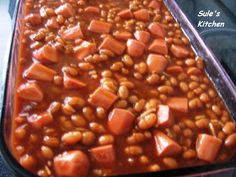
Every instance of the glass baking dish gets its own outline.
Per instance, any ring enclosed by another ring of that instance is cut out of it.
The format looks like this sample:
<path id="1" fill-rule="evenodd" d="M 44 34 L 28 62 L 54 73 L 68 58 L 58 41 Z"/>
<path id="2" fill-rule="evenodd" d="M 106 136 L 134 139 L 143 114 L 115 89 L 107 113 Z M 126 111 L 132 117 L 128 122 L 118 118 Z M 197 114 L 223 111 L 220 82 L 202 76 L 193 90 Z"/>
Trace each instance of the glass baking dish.
<path id="1" fill-rule="evenodd" d="M 13 116 L 14 103 L 16 78 L 17 71 L 16 73 L 18 58 L 18 54 L 20 45 L 21 29 L 21 25 L 24 14 L 25 0 L 20 0 L 22 1 L 17 1 L 14 25 L 14 31 L 12 41 L 10 48 L 8 58 L 5 58 L 9 61 L 6 69 L 7 73 L 2 73 L 6 75 L 5 86 L 4 90 L 3 103 L 0 122 L 1 127 L 0 146 L 1 154 L 3 158 L 15 174 L 22 176 L 35 176 L 21 167 L 11 154 L 9 148 L 10 150 L 10 144 L 11 120 Z M 206 68 L 206 72 L 213 83 L 219 94 L 223 100 L 233 119 L 236 120 L 236 88 L 235 86 L 226 72 L 209 48 L 205 44 L 187 18 L 181 10 L 175 1 L 171 0 L 164 0 L 167 7 L 175 18 L 180 24 L 187 37 L 188 37 L 196 54 L 203 57 L 205 61 Z M 218 173 L 228 170 L 232 169 L 236 169 L 236 156 L 229 161 L 222 163 L 205 165 L 162 171 L 158 172 L 135 174 L 135 176 L 182 176 L 193 176 L 206 175 Z M 133 176 L 133 174 L 128 175 L 123 176 Z"/>

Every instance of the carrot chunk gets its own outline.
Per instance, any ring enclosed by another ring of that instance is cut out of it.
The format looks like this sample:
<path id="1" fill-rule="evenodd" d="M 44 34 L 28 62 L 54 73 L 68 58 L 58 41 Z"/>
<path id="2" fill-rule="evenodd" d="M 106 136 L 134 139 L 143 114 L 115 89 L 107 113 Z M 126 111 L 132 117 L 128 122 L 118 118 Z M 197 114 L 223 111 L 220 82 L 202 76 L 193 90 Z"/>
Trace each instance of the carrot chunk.
<path id="1" fill-rule="evenodd" d="M 70 28 L 64 31 L 61 36 L 62 36 L 63 39 L 68 40 L 73 40 L 79 38 L 83 38 L 83 34 L 81 30 L 80 25 L 76 25 L 76 26 Z"/>
<path id="2" fill-rule="evenodd" d="M 42 127 L 47 125 L 53 122 L 53 118 L 51 114 L 47 112 L 43 112 L 45 113 L 38 114 L 34 114 L 28 117 L 28 119 L 27 119 L 30 124 L 31 124 L 33 128 L 42 128 Z"/>
<path id="3" fill-rule="evenodd" d="M 183 68 L 179 66 L 175 65 L 177 66 L 171 66 L 166 69 L 166 70 L 168 74 L 174 74 L 172 75 L 178 74 L 183 72 Z"/>
<path id="4" fill-rule="evenodd" d="M 75 47 L 74 50 L 76 57 L 78 60 L 82 60 L 83 59 L 89 55 L 91 55 L 95 53 L 96 51 L 97 53 L 97 48 L 95 43 L 91 43 L 86 41 L 83 41 L 80 45 Z"/>
<path id="5" fill-rule="evenodd" d="M 149 54 L 147 59 L 147 63 L 149 71 L 149 72 L 154 73 L 160 73 L 164 71 L 167 65 L 167 60 L 161 55 L 153 54 Z"/>
<path id="6" fill-rule="evenodd" d="M 220 149 L 222 144 L 222 140 L 216 137 L 210 135 L 204 134 L 199 134 L 196 141 L 196 149 L 198 158 L 209 162 L 214 162 L 214 161 L 218 155 Z"/>
<path id="7" fill-rule="evenodd" d="M 165 55 L 168 54 L 168 49 L 167 44 L 165 40 L 160 38 L 161 39 L 155 39 L 150 45 L 148 49 L 150 52 L 154 52 L 156 53 Z"/>
<path id="8" fill-rule="evenodd" d="M 33 64 L 25 71 L 24 76 L 25 78 L 30 79 L 44 81 L 51 82 L 56 74 L 57 73 L 53 70 L 43 65 L 38 63 L 35 63 Z"/>
<path id="9" fill-rule="evenodd" d="M 52 17 L 48 19 L 46 23 L 46 27 L 53 29 L 58 29 L 59 28 L 59 24 L 56 19 L 56 17 Z"/>
<path id="10" fill-rule="evenodd" d="M 94 160 L 99 164 L 105 166 L 110 166 L 115 163 L 116 159 L 115 150 L 113 145 L 104 145 L 106 146 L 101 146 L 93 148 L 90 151 L 91 155 Z"/>
<path id="11" fill-rule="evenodd" d="M 158 10 L 160 10 L 161 6 L 161 4 L 155 0 L 153 0 L 149 3 L 148 7 Z"/>
<path id="12" fill-rule="evenodd" d="M 97 33 L 105 34 L 109 33 L 112 27 L 112 24 L 105 22 L 97 20 L 92 20 L 89 25 L 88 28 L 89 31 Z"/>
<path id="13" fill-rule="evenodd" d="M 55 11 L 55 12 L 57 15 L 61 15 L 65 17 L 70 17 L 75 15 L 76 13 L 76 12 L 72 5 L 68 3 L 66 3 L 64 4 L 59 6 Z"/>
<path id="14" fill-rule="evenodd" d="M 130 32 L 124 31 L 115 31 L 113 34 L 113 35 L 116 39 L 125 40 L 125 41 L 129 39 L 130 38 L 132 38 L 132 34 Z"/>
<path id="15" fill-rule="evenodd" d="M 170 50 L 175 57 L 180 58 L 185 58 L 185 57 L 189 56 L 189 50 L 186 48 L 185 47 L 173 44 L 172 44 L 170 48 Z"/>
<path id="16" fill-rule="evenodd" d="M 124 54 L 123 53 L 125 49 L 125 45 L 124 44 L 109 36 L 105 38 L 101 44 L 100 43 L 99 49 L 107 49 L 113 52 L 118 55 Z"/>
<path id="17" fill-rule="evenodd" d="M 149 31 L 154 35 L 154 36 L 164 38 L 166 34 L 166 31 L 165 30 L 160 23 L 156 22 L 154 22 L 152 23 L 148 26 Z"/>
<path id="18" fill-rule="evenodd" d="M 142 55 L 144 51 L 145 47 L 144 43 L 141 42 L 137 40 L 131 39 L 130 38 L 127 42 L 127 52 L 130 56 L 134 57 L 138 57 L 142 56 Z"/>
<path id="19" fill-rule="evenodd" d="M 157 124 L 158 127 L 164 128 L 172 126 L 174 122 L 174 118 L 169 106 L 163 105 L 159 105 L 158 111 L 157 114 L 158 119 Z"/>
<path id="20" fill-rule="evenodd" d="M 114 108 L 112 112 L 109 114 L 108 121 L 108 127 L 111 132 L 116 135 L 121 135 L 126 134 L 132 129 L 134 121 L 135 121 L 135 115 L 131 112 L 125 109 L 115 108 Z"/>
<path id="21" fill-rule="evenodd" d="M 164 132 L 158 131 L 154 131 L 155 147 L 156 145 L 157 156 L 161 157 L 165 157 L 169 156 L 178 155 L 182 150 L 181 146 L 176 142 L 163 133 Z"/>
<path id="22" fill-rule="evenodd" d="M 69 89 L 76 89 L 86 87 L 86 84 L 83 82 L 82 82 L 75 78 L 69 77 L 71 76 L 64 75 L 64 76 L 63 80 L 64 88 Z"/>
<path id="23" fill-rule="evenodd" d="M 25 99 L 25 100 L 29 100 L 33 101 L 40 102 L 43 100 L 43 93 L 41 89 L 38 85 L 38 84 L 34 82 L 29 82 L 31 83 L 28 83 L 20 85 L 18 89 L 17 88 L 17 93 L 19 97 Z"/>
<path id="24" fill-rule="evenodd" d="M 49 45 L 44 45 L 44 46 L 37 50 L 33 52 L 33 57 L 42 63 L 57 63 L 59 59 L 59 56 L 56 48 Z"/>
<path id="25" fill-rule="evenodd" d="M 133 14 L 131 10 L 130 9 L 126 9 L 121 11 L 117 14 L 117 15 L 124 19 L 129 19 L 133 18 Z"/>
<path id="26" fill-rule="evenodd" d="M 188 99 L 183 97 L 171 97 L 167 99 L 166 104 L 172 109 L 176 111 L 183 112 L 183 113 L 187 113 L 188 111 Z"/>
<path id="27" fill-rule="evenodd" d="M 75 150 L 71 151 L 67 151 L 54 157 L 53 161 L 53 165 L 55 172 L 56 173 L 58 177 L 86 177 L 88 176 L 90 164 L 87 155 L 83 152 L 79 150 Z"/>
<path id="28" fill-rule="evenodd" d="M 90 96 L 90 98 L 89 102 L 94 105 L 100 107 L 102 107 L 106 109 L 109 109 L 114 102 L 115 102 L 118 97 L 116 95 L 101 87 L 97 88 Z"/>
<path id="29" fill-rule="evenodd" d="M 98 14 L 100 11 L 101 10 L 97 7 L 93 6 L 89 6 L 84 9 L 85 12 Z"/>
<path id="30" fill-rule="evenodd" d="M 142 21 L 149 21 L 150 17 L 150 15 L 147 9 L 141 9 L 136 11 L 135 10 L 134 15 L 135 19 Z"/>
<path id="31" fill-rule="evenodd" d="M 149 41 L 150 37 L 150 33 L 146 31 L 135 31 L 134 35 L 137 40 L 141 42 L 146 43 Z"/>

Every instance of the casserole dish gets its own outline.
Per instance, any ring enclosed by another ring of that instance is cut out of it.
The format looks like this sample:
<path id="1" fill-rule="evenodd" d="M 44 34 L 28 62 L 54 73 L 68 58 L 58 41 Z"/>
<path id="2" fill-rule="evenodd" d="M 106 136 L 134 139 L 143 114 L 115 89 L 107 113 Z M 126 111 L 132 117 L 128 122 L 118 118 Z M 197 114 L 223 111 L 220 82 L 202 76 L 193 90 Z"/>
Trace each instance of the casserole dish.
<path id="1" fill-rule="evenodd" d="M 172 14 L 180 24 L 182 28 L 188 37 L 197 55 L 202 56 L 205 60 L 207 73 L 214 84 L 220 95 L 224 101 L 232 117 L 235 118 L 235 108 L 236 98 L 235 87 L 232 82 L 229 78 L 227 74 L 214 56 L 206 46 L 190 23 L 174 1 L 165 1 L 165 3 Z M 1 121 L 2 131 L 3 136 L 1 136 L 1 151 L 4 158 L 14 171 L 18 173 L 23 176 L 34 176 L 25 170 L 17 163 L 9 152 L 10 144 L 9 140 L 12 139 L 9 137 L 11 130 L 11 119 L 13 112 L 14 96 L 15 98 L 14 91 L 16 82 L 15 78 L 18 55 L 21 24 L 21 19 L 24 7 L 24 1 L 21 1 L 19 5 L 17 18 L 11 53 L 9 60 L 10 60 L 9 68 L 6 87 L 5 91 L 4 102 L 5 103 L 3 108 Z M 216 172 L 219 171 L 227 169 L 234 168 L 235 162 L 233 158 L 231 161 L 221 164 L 215 164 L 193 167 L 176 169 L 176 170 L 161 171 L 156 173 L 152 173 L 138 174 L 135 176 L 154 176 L 158 175 L 163 176 L 175 176 L 188 175 L 195 174 L 212 170 Z"/>

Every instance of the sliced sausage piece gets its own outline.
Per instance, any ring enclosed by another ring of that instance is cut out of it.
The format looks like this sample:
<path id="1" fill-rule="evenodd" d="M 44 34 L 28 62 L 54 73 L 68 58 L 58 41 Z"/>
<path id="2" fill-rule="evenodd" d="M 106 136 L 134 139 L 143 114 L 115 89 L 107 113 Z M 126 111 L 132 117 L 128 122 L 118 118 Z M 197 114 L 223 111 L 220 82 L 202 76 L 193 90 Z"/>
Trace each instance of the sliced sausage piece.
<path id="1" fill-rule="evenodd" d="M 111 106 L 117 99 L 118 98 L 117 95 L 116 95 L 109 91 L 101 87 L 100 87 L 96 89 L 90 96 L 89 102 L 94 105 L 98 107 L 102 107 L 106 109 L 109 109 Z"/>
<path id="2" fill-rule="evenodd" d="M 105 38 L 101 44 L 100 43 L 99 49 L 107 49 L 113 52 L 118 55 L 124 54 L 123 53 L 125 49 L 125 44 L 124 44 L 109 36 Z"/>
<path id="3" fill-rule="evenodd" d="M 131 39 L 130 38 L 127 42 L 127 53 L 132 57 L 138 57 L 142 56 L 142 55 L 144 51 L 145 47 L 144 43 L 141 42 L 137 40 Z"/>
<path id="4" fill-rule="evenodd" d="M 129 19 L 133 18 L 133 14 L 131 10 L 130 9 L 126 9 L 121 11 L 117 14 L 117 15 L 124 19 Z"/>
<path id="5" fill-rule="evenodd" d="M 159 54 L 166 55 L 168 54 L 168 49 L 167 44 L 165 40 L 161 38 L 157 39 L 155 39 L 150 45 L 148 49 L 150 52 L 154 52 Z"/>
<path id="6" fill-rule="evenodd" d="M 176 66 L 178 65 L 174 66 L 167 67 L 166 72 L 169 74 L 173 74 L 174 75 L 179 74 L 183 72 L 184 72 L 182 67 L 180 66 Z"/>
<path id="7" fill-rule="evenodd" d="M 115 150 L 113 145 L 104 145 L 106 146 L 101 146 L 90 149 L 90 152 L 92 157 L 96 162 L 97 163 L 103 166 L 111 166 L 115 163 L 116 159 Z"/>
<path id="8" fill-rule="evenodd" d="M 125 40 L 125 41 L 129 39 L 130 38 L 132 38 L 132 33 L 125 31 L 115 31 L 113 34 L 113 35 L 116 39 Z"/>
<path id="9" fill-rule="evenodd" d="M 33 128 L 42 128 L 42 127 L 47 125 L 53 122 L 53 118 L 51 114 L 47 112 L 43 112 L 45 113 L 38 114 L 34 114 L 30 116 L 27 118 L 28 122 L 32 125 Z"/>
<path id="10" fill-rule="evenodd" d="M 170 138 L 162 132 L 158 130 L 156 131 L 154 131 L 155 147 L 156 145 L 157 156 L 162 157 L 166 157 L 170 156 L 177 155 L 180 153 L 181 153 L 182 149 L 180 145 L 176 142 Z"/>
<path id="11" fill-rule="evenodd" d="M 44 81 L 51 82 L 56 74 L 57 73 L 53 70 L 39 63 L 35 63 L 31 65 L 24 73 L 24 77 L 28 79 Z"/>
<path id="12" fill-rule="evenodd" d="M 149 54 L 147 59 L 147 63 L 149 72 L 154 73 L 160 73 L 164 71 L 167 65 L 167 60 L 161 55 L 153 54 Z"/>
<path id="13" fill-rule="evenodd" d="M 134 32 L 134 34 L 135 38 L 139 41 L 143 43 L 147 43 L 149 41 L 150 37 L 150 33 L 146 31 L 138 31 L 140 30 Z"/>
<path id="14" fill-rule="evenodd" d="M 30 23 L 32 25 L 38 25 L 42 23 L 42 18 L 39 14 L 33 13 L 28 14 L 30 15 L 25 16 L 24 21 L 25 19 L 26 23 Z"/>
<path id="15" fill-rule="evenodd" d="M 83 59 L 89 55 L 91 55 L 97 52 L 97 48 L 95 43 L 87 42 L 88 41 L 83 41 L 80 45 L 75 47 L 74 49 L 75 55 L 78 60 L 82 60 Z"/>
<path id="16" fill-rule="evenodd" d="M 57 63 L 59 60 L 59 55 L 56 48 L 49 45 L 44 45 L 44 46 L 33 52 L 33 57 L 42 63 Z"/>
<path id="17" fill-rule="evenodd" d="M 65 30 L 61 35 L 63 39 L 68 40 L 73 40 L 79 38 L 83 38 L 83 34 L 79 24 L 75 26 Z"/>
<path id="18" fill-rule="evenodd" d="M 57 15 L 61 15 L 65 17 L 71 17 L 75 15 L 76 13 L 75 9 L 73 7 L 70 3 L 66 3 L 64 4 L 59 6 L 55 11 L 55 12 Z"/>
<path id="19" fill-rule="evenodd" d="M 34 82 L 29 82 L 31 83 L 28 83 L 20 85 L 18 89 L 17 88 L 17 93 L 19 97 L 24 99 L 27 100 L 33 101 L 40 102 L 43 100 L 43 93 L 41 89 L 38 85 L 38 84 Z"/>
<path id="20" fill-rule="evenodd" d="M 184 113 L 188 113 L 188 99 L 184 97 L 169 97 L 166 102 L 167 105 L 173 110 L 178 111 Z"/>
<path id="21" fill-rule="evenodd" d="M 175 57 L 180 58 L 184 58 L 189 56 L 189 50 L 185 47 L 173 44 L 172 44 L 170 48 L 170 50 Z"/>
<path id="22" fill-rule="evenodd" d="M 158 10 L 160 10 L 161 6 L 161 4 L 155 0 L 153 0 L 149 3 L 148 7 Z"/>
<path id="23" fill-rule="evenodd" d="M 122 135 L 126 134 L 133 128 L 133 124 L 135 120 L 136 117 L 135 116 L 133 113 L 125 109 L 116 108 L 115 107 L 109 115 L 108 118 L 108 127 L 111 132 L 115 135 Z"/>
<path id="24" fill-rule="evenodd" d="M 83 82 L 82 82 L 75 78 L 73 78 L 67 75 L 64 75 L 63 81 L 64 87 L 64 88 L 69 89 L 77 89 L 81 88 L 86 87 L 86 84 Z"/>
<path id="25" fill-rule="evenodd" d="M 210 162 L 214 162 L 214 161 L 218 155 L 220 149 L 222 144 L 222 140 L 216 137 L 206 134 L 199 134 L 196 141 L 196 147 L 197 155 L 199 159 L 204 160 Z"/>
<path id="26" fill-rule="evenodd" d="M 89 31 L 102 34 L 106 34 L 109 33 L 112 27 L 112 24 L 102 21 L 96 20 L 92 20 L 89 25 L 88 28 Z"/>
<path id="27" fill-rule="evenodd" d="M 60 27 L 58 21 L 57 23 L 56 17 L 52 17 L 48 19 L 45 26 L 52 29 L 58 29 Z"/>
<path id="28" fill-rule="evenodd" d="M 136 11 L 135 10 L 134 15 L 135 19 L 142 21 L 149 21 L 150 17 L 150 15 L 147 9 L 141 9 Z"/>
<path id="29" fill-rule="evenodd" d="M 166 31 L 165 30 L 160 23 L 156 22 L 151 23 L 148 27 L 149 31 L 155 36 L 157 37 L 164 38 L 166 34 Z"/>
<path id="30" fill-rule="evenodd" d="M 97 14 L 100 13 L 100 9 L 97 7 L 93 6 L 89 6 L 85 8 L 84 11 L 89 13 L 93 13 Z"/>
<path id="31" fill-rule="evenodd" d="M 158 120 L 157 122 L 157 126 L 161 128 L 166 128 L 172 126 L 174 123 L 174 117 L 171 111 L 169 106 L 163 105 L 159 105 L 157 115 Z"/>
<path id="32" fill-rule="evenodd" d="M 89 167 L 90 165 L 89 160 L 86 154 L 83 152 L 79 150 L 76 150 L 72 151 L 67 151 L 54 157 L 53 161 L 53 165 L 55 172 L 56 173 L 58 177 L 87 177 L 89 171 Z"/>

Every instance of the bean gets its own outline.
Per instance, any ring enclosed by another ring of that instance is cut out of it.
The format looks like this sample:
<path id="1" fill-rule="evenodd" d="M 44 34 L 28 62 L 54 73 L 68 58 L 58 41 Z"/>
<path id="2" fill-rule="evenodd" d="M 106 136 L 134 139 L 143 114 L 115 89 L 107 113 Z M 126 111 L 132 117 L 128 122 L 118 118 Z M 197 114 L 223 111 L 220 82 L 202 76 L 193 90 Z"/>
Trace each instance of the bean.
<path id="1" fill-rule="evenodd" d="M 110 68 L 112 71 L 118 71 L 122 69 L 123 67 L 123 63 L 121 62 L 115 62 L 115 64 L 114 62 Z"/>
<path id="2" fill-rule="evenodd" d="M 186 61 L 185 59 L 185 64 L 188 66 L 194 66 L 195 64 L 195 60 L 193 59 L 187 59 Z"/>
<path id="3" fill-rule="evenodd" d="M 63 78 L 60 76 L 54 76 L 53 81 L 54 84 L 58 86 L 61 85 L 62 85 L 63 81 Z"/>
<path id="4" fill-rule="evenodd" d="M 61 105 L 62 111 L 65 115 L 71 115 L 77 111 L 70 105 L 68 104 L 63 104 Z"/>
<path id="5" fill-rule="evenodd" d="M 29 170 L 31 170 L 36 164 L 36 160 L 32 155 L 26 154 L 22 156 L 21 156 L 19 160 L 20 164 L 25 168 Z"/>
<path id="6" fill-rule="evenodd" d="M 26 128 L 27 125 L 23 125 L 21 126 L 17 128 L 16 128 L 14 133 L 16 137 L 16 138 L 20 139 L 24 139 L 25 138 L 27 133 Z"/>
<path id="7" fill-rule="evenodd" d="M 78 74 L 78 70 L 72 67 L 67 66 L 62 68 L 62 72 L 63 72 L 72 76 L 77 76 Z"/>
<path id="8" fill-rule="evenodd" d="M 149 163 L 149 158 L 145 155 L 141 155 L 143 156 L 140 156 L 139 160 L 141 164 L 144 164 L 145 165 Z"/>
<path id="9" fill-rule="evenodd" d="M 120 100 L 116 102 L 114 106 L 117 108 L 125 108 L 129 105 L 128 104 L 126 100 Z"/>
<path id="10" fill-rule="evenodd" d="M 79 65 L 78 65 L 81 70 L 84 71 L 93 70 L 94 69 L 94 65 L 91 64 L 86 62 L 82 62 L 84 63 L 79 63 Z"/>
<path id="11" fill-rule="evenodd" d="M 189 119 L 185 119 L 187 120 L 184 120 L 185 125 L 190 129 L 194 129 L 195 127 L 195 125 L 193 121 Z"/>
<path id="12" fill-rule="evenodd" d="M 227 135 L 228 135 L 232 134 L 235 130 L 235 124 L 232 122 L 229 122 L 225 123 L 225 124 L 222 129 L 223 132 Z"/>
<path id="13" fill-rule="evenodd" d="M 100 124 L 95 122 L 91 122 L 90 124 L 89 122 L 89 126 L 91 130 L 95 133 L 102 134 L 106 132 L 106 130 L 103 125 Z"/>
<path id="14" fill-rule="evenodd" d="M 199 84 L 196 82 L 193 81 L 189 83 L 189 87 L 192 91 L 193 90 L 199 87 Z"/>
<path id="15" fill-rule="evenodd" d="M 95 116 L 92 109 L 89 107 L 84 107 L 82 110 L 83 114 L 88 121 L 92 121 L 95 120 Z"/>
<path id="16" fill-rule="evenodd" d="M 140 132 L 135 132 L 133 133 L 132 134 L 132 135 L 127 137 L 126 142 L 129 144 L 135 144 L 143 142 L 146 138 L 144 134 Z"/>
<path id="17" fill-rule="evenodd" d="M 48 109 L 48 110 L 51 114 L 55 113 L 59 111 L 61 107 L 61 104 L 58 102 L 55 101 L 51 103 Z"/>
<path id="18" fill-rule="evenodd" d="M 165 166 L 168 168 L 172 169 L 173 168 L 177 168 L 178 166 L 178 165 L 177 161 L 173 158 L 169 157 L 164 157 L 166 158 L 162 158 L 164 159 L 162 160 Z"/>
<path id="19" fill-rule="evenodd" d="M 225 138 L 225 136 L 224 132 L 220 131 L 220 133 L 219 131 L 217 137 L 221 139 L 222 140 L 226 139 Z"/>
<path id="20" fill-rule="evenodd" d="M 196 151 L 192 149 L 190 149 L 186 151 L 182 154 L 183 159 L 189 160 L 190 159 L 196 158 Z"/>
<path id="21" fill-rule="evenodd" d="M 156 99 L 150 99 L 147 103 L 146 101 L 145 108 L 147 110 L 152 109 L 156 109 L 158 104 L 160 104 L 160 101 Z"/>
<path id="22" fill-rule="evenodd" d="M 125 86 L 120 86 L 118 90 L 118 96 L 122 99 L 126 99 L 129 95 L 129 91 L 127 87 Z"/>
<path id="23" fill-rule="evenodd" d="M 176 78 L 172 77 L 170 77 L 170 82 L 172 86 L 177 86 L 178 84 L 178 82 Z"/>
<path id="24" fill-rule="evenodd" d="M 71 131 L 62 135 L 61 140 L 65 145 L 72 145 L 76 144 L 81 141 L 82 137 L 82 136 L 81 132 L 77 131 Z"/>
<path id="25" fill-rule="evenodd" d="M 109 70 L 105 70 L 102 72 L 102 76 L 106 78 L 108 77 L 108 78 L 112 77 L 112 72 Z"/>
<path id="26" fill-rule="evenodd" d="M 43 141 L 44 144 L 50 147 L 58 147 L 60 144 L 60 142 L 58 138 L 56 137 L 44 136 Z"/>
<path id="27" fill-rule="evenodd" d="M 202 93 L 200 96 L 200 100 L 205 103 L 209 102 L 209 95 L 208 97 L 207 93 Z"/>
<path id="28" fill-rule="evenodd" d="M 193 131 L 192 133 L 191 129 L 188 128 L 183 130 L 183 135 L 188 138 L 192 138 L 193 136 Z"/>
<path id="29" fill-rule="evenodd" d="M 52 159 L 54 155 L 52 149 L 51 148 L 46 146 L 42 146 L 41 149 L 41 153 L 44 158 L 48 159 Z"/>
<path id="30" fill-rule="evenodd" d="M 126 54 L 126 56 L 125 54 L 122 58 L 122 60 L 126 66 L 132 66 L 134 62 L 133 61 L 133 60 L 130 56 Z"/>
<path id="31" fill-rule="evenodd" d="M 135 67 L 135 70 L 139 72 L 139 73 L 143 75 L 144 74 L 147 72 L 147 64 L 144 62 L 140 62 L 139 64 L 135 64 L 134 69 Z"/>
<path id="32" fill-rule="evenodd" d="M 181 134 L 181 130 L 182 131 L 179 125 L 175 124 L 174 126 L 173 124 L 173 131 L 177 134 Z"/>
<path id="33" fill-rule="evenodd" d="M 226 138 L 224 143 L 225 147 L 230 148 L 231 148 L 235 147 L 236 143 L 236 133 L 233 133 Z"/>
<path id="34" fill-rule="evenodd" d="M 143 79 L 143 75 L 141 73 L 137 72 L 136 72 L 133 74 L 135 78 L 139 80 Z"/>
<path id="35" fill-rule="evenodd" d="M 65 103 L 70 105 L 76 108 L 82 108 L 85 104 L 85 100 L 79 97 L 66 97 L 64 101 Z"/>
<path id="36" fill-rule="evenodd" d="M 184 82 L 183 81 L 179 83 L 179 85 L 180 89 L 184 92 L 187 92 L 189 89 L 188 85 Z"/>
<path id="37" fill-rule="evenodd" d="M 73 115 L 72 114 L 71 119 L 74 125 L 78 126 L 79 127 L 85 127 L 87 124 L 86 120 L 80 115 Z"/>
<path id="38" fill-rule="evenodd" d="M 96 110 L 96 114 L 99 119 L 102 119 L 106 118 L 106 113 L 105 109 L 101 107 L 97 107 Z"/>
<path id="39" fill-rule="evenodd" d="M 16 146 L 15 150 L 16 150 L 17 155 L 21 156 L 22 155 L 26 152 L 26 150 L 24 146 Z"/>
<path id="40" fill-rule="evenodd" d="M 138 97 L 136 95 L 132 95 L 128 97 L 129 102 L 133 104 L 134 104 L 138 101 Z"/>
<path id="41" fill-rule="evenodd" d="M 216 96 L 216 94 L 214 90 L 213 89 L 209 89 L 208 92 L 208 93 L 211 98 L 215 98 Z"/>
<path id="42" fill-rule="evenodd" d="M 174 91 L 172 87 L 165 85 L 161 86 L 159 86 L 158 89 L 159 92 L 163 94 L 172 94 Z"/>
<path id="43" fill-rule="evenodd" d="M 120 85 L 125 86 L 129 89 L 133 89 L 135 87 L 134 83 L 133 83 L 130 81 L 122 81 L 120 84 Z"/>
<path id="44" fill-rule="evenodd" d="M 91 145 L 95 142 L 95 138 L 96 138 L 94 133 L 89 131 L 85 132 L 82 134 L 82 143 L 85 145 L 89 145 L 87 146 Z"/>
<path id="45" fill-rule="evenodd" d="M 190 100 L 188 104 L 189 104 L 189 108 L 191 109 L 195 109 L 200 108 L 203 106 L 202 103 L 199 98 L 195 98 L 191 100 Z"/>
<path id="46" fill-rule="evenodd" d="M 99 137 L 98 141 L 99 145 L 104 145 L 113 144 L 114 140 L 114 137 L 111 135 L 103 135 Z"/>
<path id="47" fill-rule="evenodd" d="M 135 102 L 134 109 L 136 112 L 141 112 L 143 109 L 145 105 L 145 101 L 146 102 L 144 99 L 140 99 L 136 104 Z"/>
<path id="48" fill-rule="evenodd" d="M 116 55 L 111 51 L 106 49 L 102 49 L 98 51 L 100 52 L 98 53 L 108 55 L 110 57 L 114 57 Z"/>
<path id="49" fill-rule="evenodd" d="M 127 146 L 125 149 L 125 153 L 128 155 L 134 156 L 139 155 L 143 153 L 143 151 L 142 147 L 137 145 L 132 145 L 134 146 Z"/>
<path id="50" fill-rule="evenodd" d="M 161 169 L 161 167 L 157 164 L 153 164 L 149 166 L 149 170 L 153 172 L 158 171 L 162 170 Z"/>
<path id="51" fill-rule="evenodd" d="M 220 116 L 222 113 L 222 112 L 219 107 L 220 106 L 214 105 L 212 105 L 212 110 L 216 115 Z"/>
<path id="52" fill-rule="evenodd" d="M 146 115 L 143 117 L 141 117 L 139 122 L 138 123 L 138 127 L 143 130 L 149 129 L 150 128 L 154 126 L 155 126 L 156 122 L 157 122 L 157 118 L 156 114 L 152 113 L 147 115 Z"/>
<path id="53" fill-rule="evenodd" d="M 195 122 L 197 128 L 202 129 L 206 129 L 208 127 L 209 121 L 208 119 L 204 118 L 202 119 L 200 119 Z"/>
<path id="54" fill-rule="evenodd" d="M 155 74 L 150 74 L 152 75 L 149 75 L 146 79 L 147 82 L 151 85 L 157 84 L 159 80 L 159 75 Z"/>

